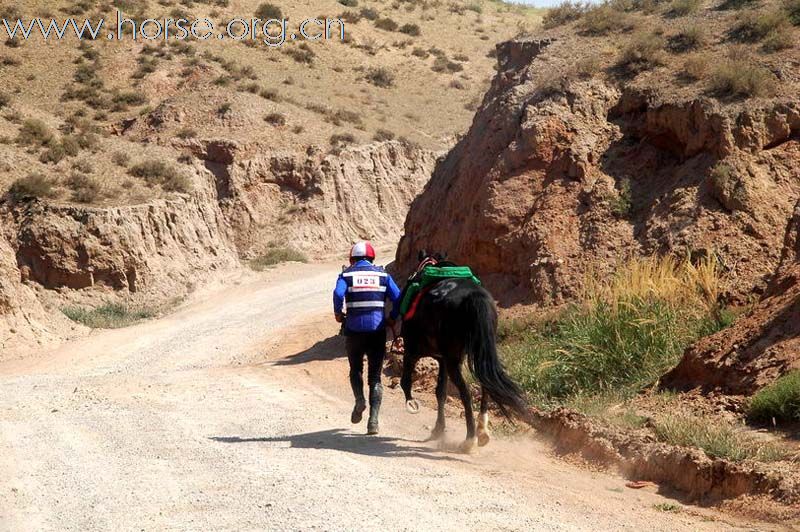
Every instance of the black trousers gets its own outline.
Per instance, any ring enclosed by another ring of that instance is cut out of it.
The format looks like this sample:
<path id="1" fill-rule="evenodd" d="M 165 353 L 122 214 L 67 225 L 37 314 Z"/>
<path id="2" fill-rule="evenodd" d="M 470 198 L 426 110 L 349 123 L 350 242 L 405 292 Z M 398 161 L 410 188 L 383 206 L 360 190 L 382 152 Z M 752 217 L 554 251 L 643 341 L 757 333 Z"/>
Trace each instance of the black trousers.
<path id="1" fill-rule="evenodd" d="M 379 384 L 385 355 L 386 333 L 385 328 L 379 331 L 362 333 L 348 332 L 346 338 L 346 348 L 350 369 L 350 382 L 356 400 L 364 401 L 363 380 L 364 357 L 366 356 L 368 363 L 368 384 L 371 390 L 374 384 Z"/>

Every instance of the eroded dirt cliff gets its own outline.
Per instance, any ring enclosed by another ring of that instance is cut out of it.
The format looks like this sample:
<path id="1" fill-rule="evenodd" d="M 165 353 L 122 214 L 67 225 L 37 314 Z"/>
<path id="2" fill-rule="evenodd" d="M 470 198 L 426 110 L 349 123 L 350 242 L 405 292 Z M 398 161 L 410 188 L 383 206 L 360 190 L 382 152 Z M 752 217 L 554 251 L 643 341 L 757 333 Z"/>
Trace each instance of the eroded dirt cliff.
<path id="1" fill-rule="evenodd" d="M 59 309 L 69 302 L 92 304 L 107 301 L 130 300 L 158 304 L 181 297 L 213 279 L 223 278 L 240 266 L 239 258 L 251 258 L 276 242 L 318 254 L 345 249 L 355 239 L 368 238 L 384 244 L 397 240 L 407 208 L 430 175 L 436 154 L 399 142 L 387 142 L 346 149 L 337 155 L 313 150 L 306 154 L 275 153 L 226 141 L 191 141 L 185 147 L 197 156 L 189 168 L 194 192 L 129 206 L 100 208 L 54 203 L 44 200 L 14 201 L 9 195 L 0 206 L 3 231 L 0 246 L 0 337 L 4 345 L 29 345 L 39 339 L 60 338 L 71 329 Z"/>
<path id="2" fill-rule="evenodd" d="M 749 395 L 791 370 L 800 368 L 800 204 L 798 202 L 786 234 L 781 262 L 762 300 L 746 315 L 737 320 L 733 326 L 702 339 L 687 349 L 679 364 L 661 379 L 662 385 L 669 388 L 688 389 L 699 387 L 709 391 L 721 391 L 728 394 Z"/>
<path id="3" fill-rule="evenodd" d="M 446 251 L 452 260 L 472 265 L 503 304 L 532 303 L 544 306 L 562 303 L 578 295 L 586 276 L 610 271 L 627 256 L 660 253 L 718 256 L 725 270 L 727 297 L 734 301 L 749 301 L 763 292 L 767 279 L 779 262 L 784 230 L 800 193 L 797 134 L 800 129 L 800 106 L 789 98 L 759 98 L 744 102 L 722 102 L 699 94 L 686 99 L 643 83 L 620 83 L 603 76 L 565 74 L 569 58 L 590 55 L 592 43 L 565 39 L 523 39 L 498 46 L 498 71 L 468 133 L 435 169 L 431 180 L 410 210 L 397 256 L 398 268 L 405 273 L 415 265 L 418 249 Z"/>

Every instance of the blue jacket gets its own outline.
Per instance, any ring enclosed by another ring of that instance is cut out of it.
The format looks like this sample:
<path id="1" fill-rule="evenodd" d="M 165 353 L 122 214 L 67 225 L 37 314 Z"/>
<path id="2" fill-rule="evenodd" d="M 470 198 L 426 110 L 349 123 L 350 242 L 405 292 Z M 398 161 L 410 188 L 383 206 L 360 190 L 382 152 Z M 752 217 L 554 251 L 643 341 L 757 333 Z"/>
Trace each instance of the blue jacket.
<path id="1" fill-rule="evenodd" d="M 334 313 L 339 314 L 345 305 L 347 316 L 345 327 L 350 332 L 372 332 L 380 330 L 384 327 L 384 316 L 385 302 L 387 297 L 392 301 L 391 315 L 394 320 L 399 313 L 400 299 L 401 292 L 391 276 L 380 267 L 374 265 L 366 260 L 360 260 L 342 272 L 338 278 L 333 296 Z"/>

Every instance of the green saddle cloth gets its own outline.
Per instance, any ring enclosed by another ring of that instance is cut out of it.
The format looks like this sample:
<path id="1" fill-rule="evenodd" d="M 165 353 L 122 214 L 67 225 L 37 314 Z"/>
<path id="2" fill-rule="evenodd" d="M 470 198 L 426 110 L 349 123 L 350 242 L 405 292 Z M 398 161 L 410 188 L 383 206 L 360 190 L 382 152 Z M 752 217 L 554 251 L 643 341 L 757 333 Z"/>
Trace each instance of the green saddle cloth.
<path id="1" fill-rule="evenodd" d="M 480 286 L 480 280 L 476 277 L 468 266 L 425 266 L 417 279 L 411 282 L 408 286 L 400 306 L 400 315 L 405 316 L 409 310 L 415 298 L 419 292 L 427 286 L 442 280 L 452 278 L 468 278 Z"/>

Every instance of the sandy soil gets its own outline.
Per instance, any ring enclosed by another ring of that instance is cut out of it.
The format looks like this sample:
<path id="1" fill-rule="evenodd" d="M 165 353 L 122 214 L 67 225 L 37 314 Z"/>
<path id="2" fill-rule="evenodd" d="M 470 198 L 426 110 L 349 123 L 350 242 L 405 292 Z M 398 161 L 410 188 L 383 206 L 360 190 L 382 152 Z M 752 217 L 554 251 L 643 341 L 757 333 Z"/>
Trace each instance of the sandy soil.
<path id="1" fill-rule="evenodd" d="M 658 504 L 680 504 L 652 491 L 627 489 L 623 478 L 574 466 L 551 456 L 547 446 L 530 438 L 496 438 L 476 455 L 462 456 L 423 442 L 435 415 L 428 409 L 415 417 L 405 412 L 399 391 L 389 390 L 384 401 L 381 437 L 363 437 L 364 426 L 349 425 L 350 396 L 346 386 L 346 367 L 328 308 L 337 265 L 289 265 L 266 272 L 255 280 L 195 300 L 168 317 L 122 330 L 99 332 L 61 348 L 0 365 L 0 530 L 316 529 L 451 530 L 477 529 L 534 530 L 702 530 L 754 528 L 711 511 L 684 506 L 674 513 L 656 510 Z M 462 420 L 450 422 L 448 438 L 457 444 L 465 432 Z"/>

